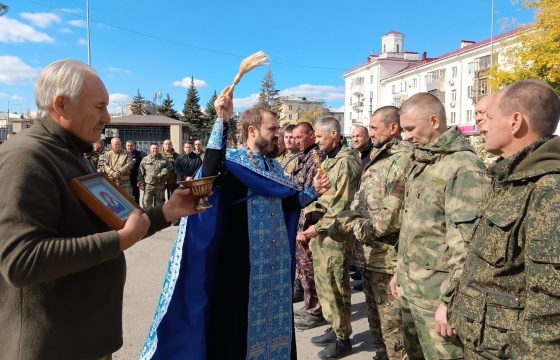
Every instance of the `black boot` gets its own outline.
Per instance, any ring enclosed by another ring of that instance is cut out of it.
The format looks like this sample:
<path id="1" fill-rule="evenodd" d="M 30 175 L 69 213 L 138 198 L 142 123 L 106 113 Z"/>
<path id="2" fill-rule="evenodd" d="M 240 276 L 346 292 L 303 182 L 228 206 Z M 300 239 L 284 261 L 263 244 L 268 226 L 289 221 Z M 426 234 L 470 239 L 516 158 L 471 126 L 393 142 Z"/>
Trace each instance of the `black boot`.
<path id="1" fill-rule="evenodd" d="M 389 360 L 388 354 L 387 353 L 386 348 L 384 344 L 374 344 L 374 350 L 376 355 L 373 358 L 373 360 Z"/>
<path id="2" fill-rule="evenodd" d="M 295 303 L 300 302 L 304 300 L 304 292 L 303 288 L 299 279 L 295 279 L 293 286 L 293 291 L 292 302 Z"/>
<path id="3" fill-rule="evenodd" d="M 318 354 L 321 359 L 338 359 L 352 354 L 352 347 L 351 343 L 349 339 L 341 339 L 337 338 L 334 342 L 330 343 L 325 349 L 321 350 Z"/>
<path id="4" fill-rule="evenodd" d="M 324 333 L 323 335 L 316 336 L 311 338 L 311 340 L 312 344 L 317 346 L 324 347 L 336 341 L 337 337 L 332 327 L 329 327 Z"/>

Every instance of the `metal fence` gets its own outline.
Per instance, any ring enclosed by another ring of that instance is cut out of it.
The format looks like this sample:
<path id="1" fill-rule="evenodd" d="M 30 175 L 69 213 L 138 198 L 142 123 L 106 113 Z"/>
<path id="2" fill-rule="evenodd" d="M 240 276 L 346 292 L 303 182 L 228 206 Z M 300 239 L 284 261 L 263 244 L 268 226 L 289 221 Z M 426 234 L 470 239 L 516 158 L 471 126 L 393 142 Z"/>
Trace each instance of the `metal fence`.
<path id="1" fill-rule="evenodd" d="M 4 141 L 6 138 L 7 134 L 13 130 L 13 126 L 11 125 L 0 125 L 0 140 Z"/>

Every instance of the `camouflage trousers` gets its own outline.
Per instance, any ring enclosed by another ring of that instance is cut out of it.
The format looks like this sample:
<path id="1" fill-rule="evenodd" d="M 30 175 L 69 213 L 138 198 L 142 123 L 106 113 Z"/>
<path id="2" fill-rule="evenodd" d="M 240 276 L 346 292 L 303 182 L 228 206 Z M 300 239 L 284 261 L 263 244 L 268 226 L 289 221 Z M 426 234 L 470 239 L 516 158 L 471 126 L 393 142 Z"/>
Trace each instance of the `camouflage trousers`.
<path id="1" fill-rule="evenodd" d="M 321 305 L 318 298 L 316 288 L 313 267 L 313 260 L 312 253 L 309 247 L 309 244 L 302 244 L 296 243 L 296 262 L 299 273 L 299 277 L 304 291 L 304 303 L 308 313 L 314 315 L 321 315 L 322 313 Z"/>
<path id="2" fill-rule="evenodd" d="M 333 240 L 327 236 L 320 235 L 312 240 L 313 264 L 317 294 L 322 308 L 323 316 L 331 325 L 338 338 L 345 339 L 349 339 L 352 333 L 351 318 L 351 301 L 350 272 L 349 270 L 352 253 L 352 237 L 345 241 L 339 242 Z"/>
<path id="3" fill-rule="evenodd" d="M 144 210 L 150 209 L 155 206 L 162 205 L 165 201 L 165 186 L 163 185 L 153 186 L 155 185 L 146 185 L 144 191 L 143 202 L 143 206 Z"/>
<path id="4" fill-rule="evenodd" d="M 362 275 L 362 281 L 368 313 L 368 321 L 374 344 L 376 349 L 385 347 L 388 358 L 392 360 L 397 359 L 401 360 L 406 358 L 406 354 L 404 350 L 404 343 L 401 316 L 400 301 L 394 298 L 391 294 L 389 284 L 393 275 L 381 273 L 366 269 L 360 268 Z"/>
<path id="5" fill-rule="evenodd" d="M 118 179 L 114 181 L 116 185 L 118 185 L 125 193 L 131 197 L 133 197 L 132 187 L 129 179 L 128 178 L 125 180 L 120 180 Z"/>
<path id="6" fill-rule="evenodd" d="M 423 359 L 433 360 L 442 359 L 463 359 L 463 348 L 457 335 L 448 341 L 435 332 L 435 313 L 439 305 L 438 303 L 431 306 L 425 305 L 419 306 L 401 296 L 401 306 L 405 348 L 410 360 Z"/>

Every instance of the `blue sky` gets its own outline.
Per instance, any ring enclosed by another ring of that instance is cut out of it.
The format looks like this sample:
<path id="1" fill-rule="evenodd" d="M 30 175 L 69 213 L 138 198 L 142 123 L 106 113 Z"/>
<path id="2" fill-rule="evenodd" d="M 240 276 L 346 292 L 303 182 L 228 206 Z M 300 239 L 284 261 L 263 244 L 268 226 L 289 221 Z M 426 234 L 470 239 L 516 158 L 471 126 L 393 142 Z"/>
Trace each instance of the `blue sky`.
<path id="1" fill-rule="evenodd" d="M 348 69 L 365 61 L 370 52 L 379 53 L 382 35 L 392 30 L 405 34 L 405 51 L 428 52 L 428 57 L 435 57 L 458 48 L 461 40 L 479 41 L 490 37 L 491 19 L 491 0 L 453 1 L 444 0 L 340 1 L 331 0 L 237 1 L 212 0 L 200 1 L 90 0 L 91 36 L 91 62 L 105 83 L 111 100 L 123 104 L 139 92 L 150 101 L 154 92 L 170 93 L 177 111 L 182 110 L 191 76 L 195 78 L 203 108 L 215 89 L 219 91 L 231 83 L 243 58 L 259 50 L 270 55 L 272 74 L 282 95 L 304 96 L 323 100 L 334 109 L 343 106 L 344 84 L 341 75 Z M 59 59 L 72 58 L 87 62 L 85 1 L 41 0 L 0 0 L 10 7 L 8 14 L 0 18 L 0 111 L 6 111 L 9 100 L 11 111 L 23 112 L 36 110 L 33 87 L 38 73 L 48 64 Z M 236 89 L 234 102 L 237 111 L 249 107 L 255 103 L 266 68 L 258 68 L 247 74 Z M 519 24 L 533 22 L 533 14 L 510 0 L 495 0 L 495 35 L 508 30 L 501 27 L 502 19 L 515 18 Z M 111 102 L 110 113 L 120 113 L 120 105 Z"/>

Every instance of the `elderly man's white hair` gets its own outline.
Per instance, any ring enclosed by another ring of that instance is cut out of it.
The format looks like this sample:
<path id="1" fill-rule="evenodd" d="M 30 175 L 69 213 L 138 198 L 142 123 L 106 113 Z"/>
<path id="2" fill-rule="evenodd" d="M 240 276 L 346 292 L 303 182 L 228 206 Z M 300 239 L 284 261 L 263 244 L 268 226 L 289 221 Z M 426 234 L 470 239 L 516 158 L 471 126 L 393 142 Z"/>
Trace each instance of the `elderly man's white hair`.
<path id="1" fill-rule="evenodd" d="M 341 126 L 339 120 L 333 117 L 323 117 L 317 121 L 315 125 L 315 129 L 320 128 L 328 132 L 335 130 L 340 136 L 341 132 Z"/>
<path id="2" fill-rule="evenodd" d="M 69 99 L 70 103 L 75 104 L 77 103 L 84 86 L 84 73 L 87 72 L 97 75 L 96 71 L 88 65 L 76 60 L 68 59 L 64 59 L 55 62 L 47 66 L 39 75 L 35 87 L 36 104 L 39 111 L 46 113 L 49 109 L 56 96 L 63 95 Z"/>

